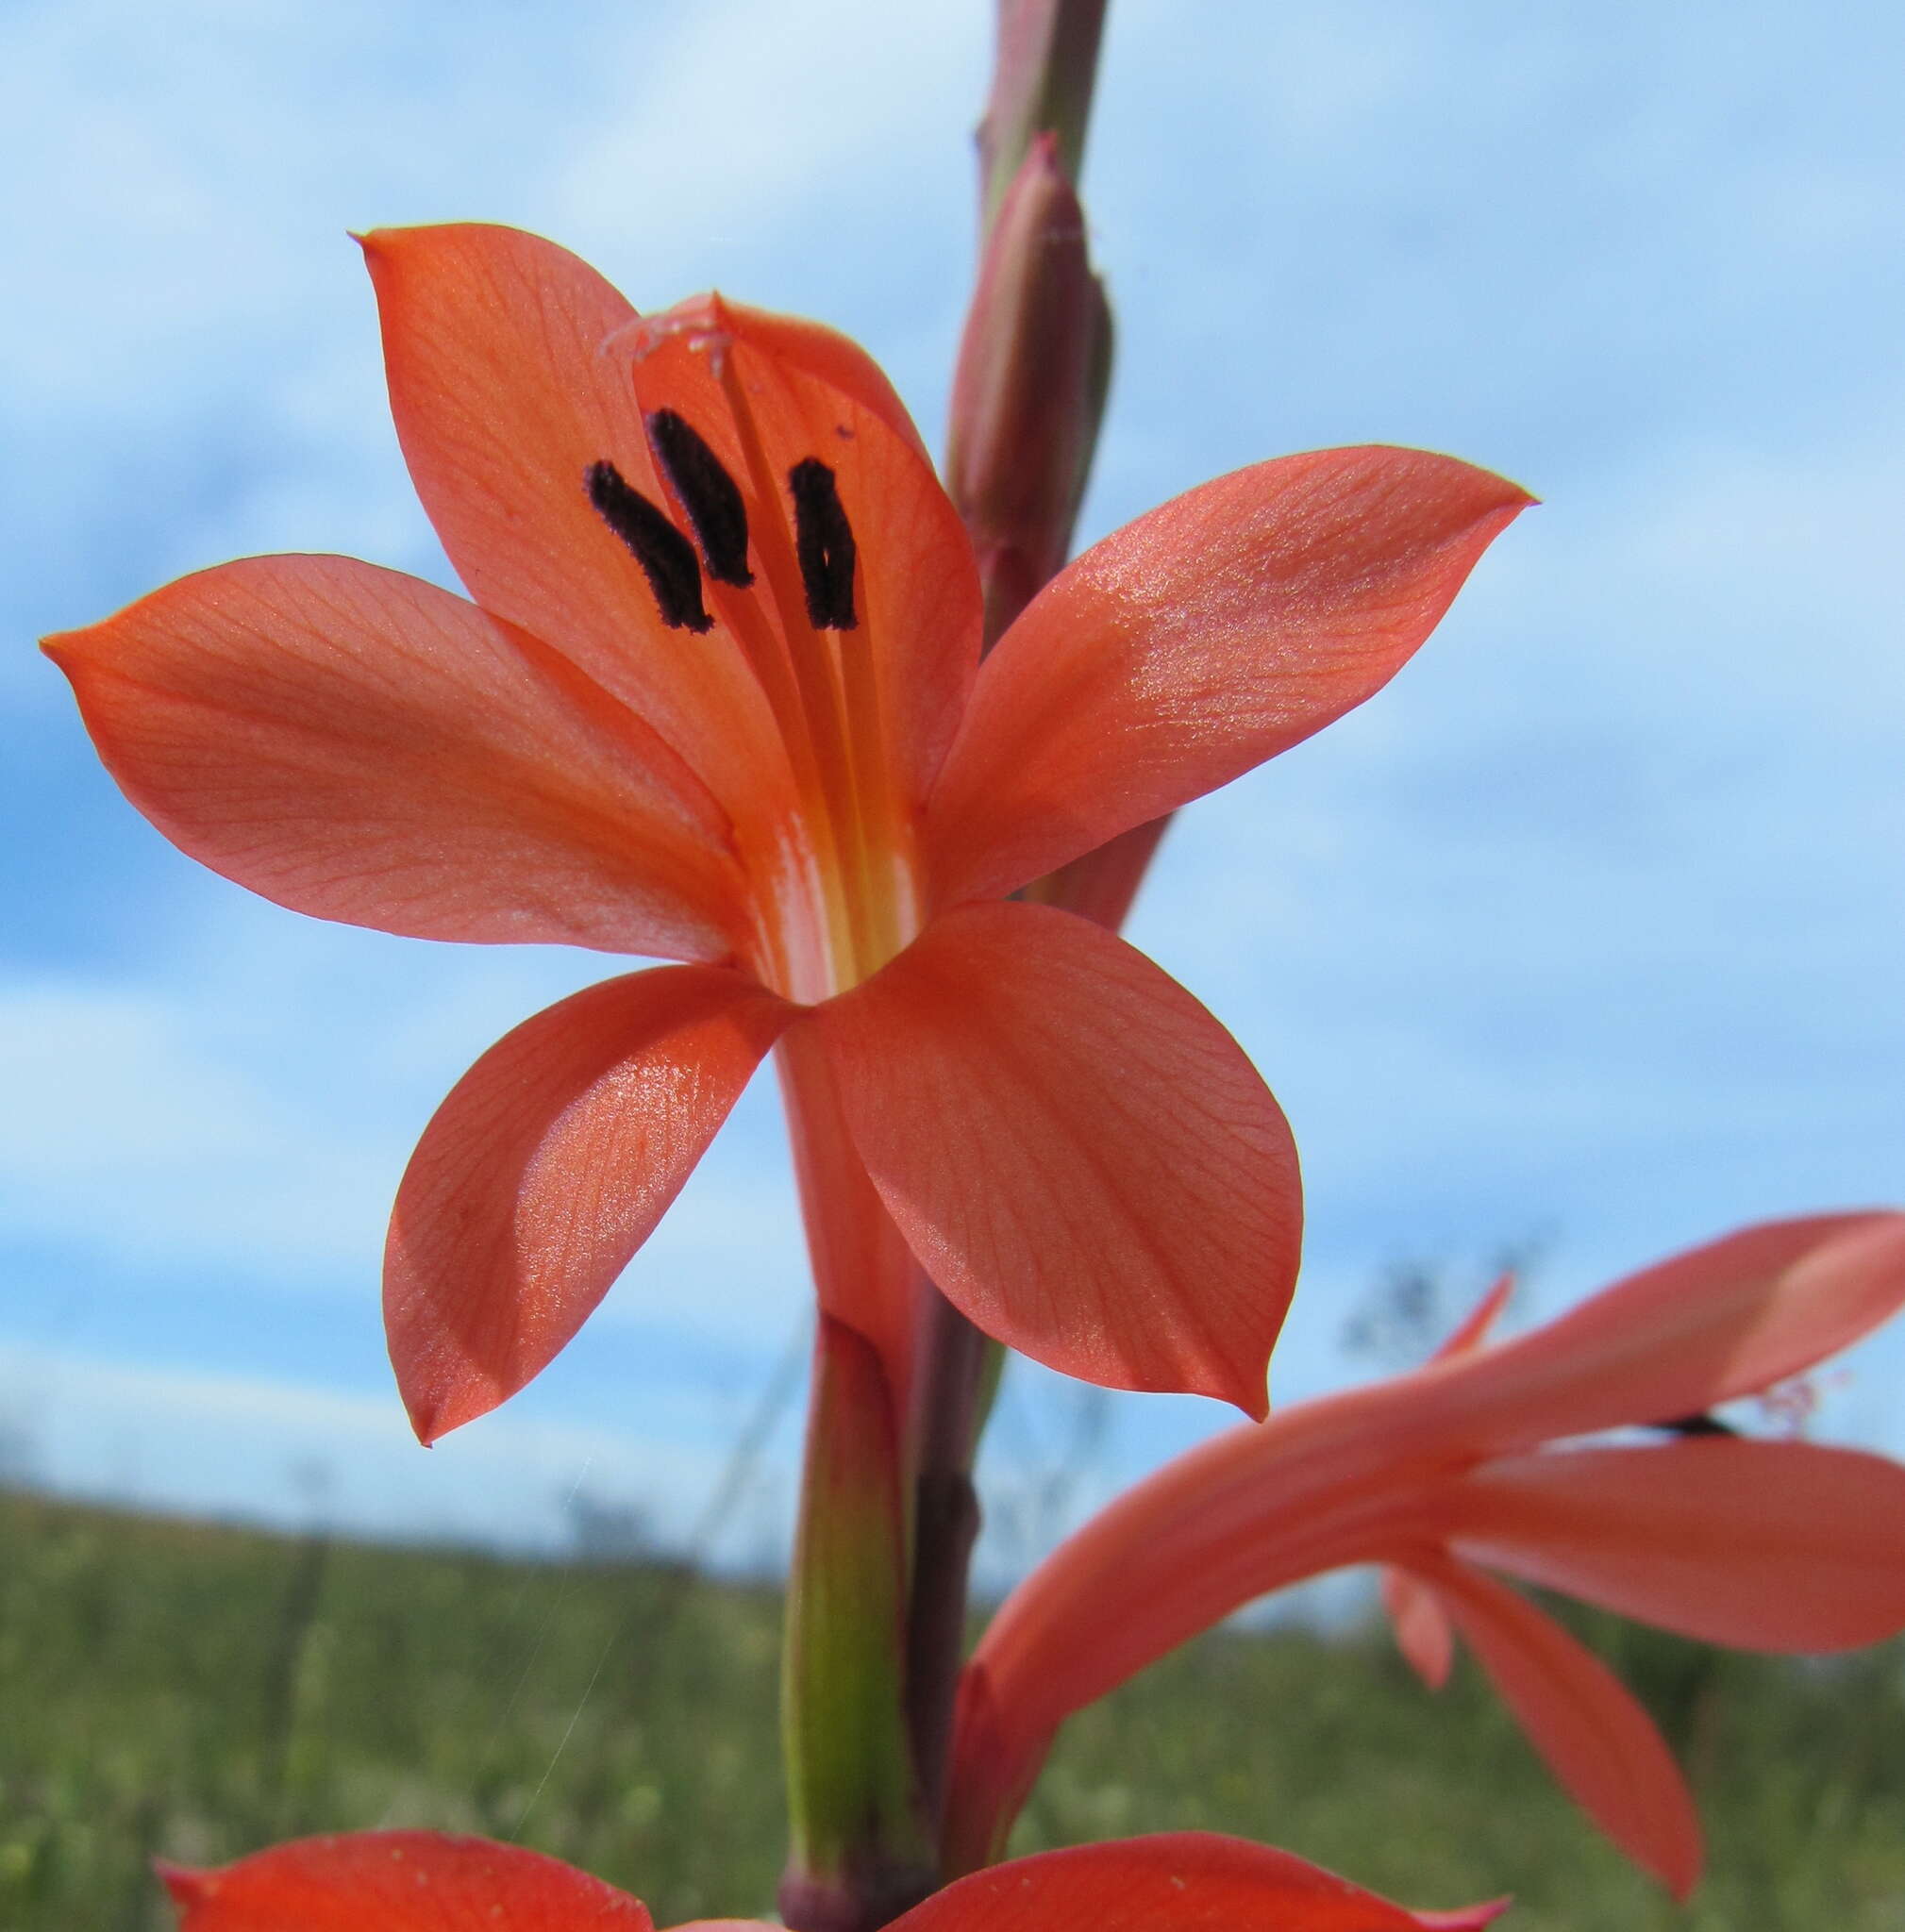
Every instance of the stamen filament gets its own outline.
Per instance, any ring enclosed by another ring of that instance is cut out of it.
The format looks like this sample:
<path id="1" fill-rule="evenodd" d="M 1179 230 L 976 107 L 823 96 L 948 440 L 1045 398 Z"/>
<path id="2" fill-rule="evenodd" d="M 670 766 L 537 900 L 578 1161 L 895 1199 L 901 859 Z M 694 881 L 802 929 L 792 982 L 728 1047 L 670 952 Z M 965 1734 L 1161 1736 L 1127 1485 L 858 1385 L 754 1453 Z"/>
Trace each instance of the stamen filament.
<path id="1" fill-rule="evenodd" d="M 824 868 L 828 897 L 841 903 L 849 946 L 838 964 L 849 984 L 861 979 L 891 957 L 871 926 L 872 908 L 885 897 L 867 850 L 839 673 L 823 641 L 808 621 L 804 584 L 783 516 L 777 514 L 782 495 L 768 463 L 732 355 L 717 355 L 714 366 L 728 403 L 756 497 L 768 512 L 755 522 L 754 540 L 776 605 L 826 799 L 839 862 L 836 868 Z"/>
<path id="2" fill-rule="evenodd" d="M 883 964 L 910 943 L 918 913 L 909 890 L 906 904 L 901 903 L 902 884 L 915 876 L 910 824 L 895 808 L 895 773 L 885 724 L 870 608 L 861 587 L 848 583 L 848 596 L 858 595 L 859 625 L 851 634 L 838 637 L 836 646 L 858 783 L 857 801 L 861 816 L 861 845 L 871 870 L 877 867 L 870 918 L 878 950 L 873 964 Z"/>

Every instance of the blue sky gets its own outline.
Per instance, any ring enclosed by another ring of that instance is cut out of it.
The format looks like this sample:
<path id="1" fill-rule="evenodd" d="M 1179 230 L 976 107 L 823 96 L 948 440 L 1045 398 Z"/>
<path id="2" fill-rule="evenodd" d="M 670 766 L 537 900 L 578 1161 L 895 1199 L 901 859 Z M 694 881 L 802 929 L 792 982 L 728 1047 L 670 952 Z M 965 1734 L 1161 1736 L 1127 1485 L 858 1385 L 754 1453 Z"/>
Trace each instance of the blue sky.
<path id="1" fill-rule="evenodd" d="M 1530 1302 L 1549 1309 L 1637 1263 L 1761 1215 L 1898 1198 L 1905 1163 L 1899 535 L 1905 494 L 1905 151 L 1895 103 L 1905 29 L 1888 8 L 1356 4 L 1284 10 L 1114 2 L 1084 187 L 1122 349 L 1087 538 L 1212 474 L 1283 450 L 1373 440 L 1445 448 L 1512 475 L 1540 494 L 1415 663 L 1365 710 L 1183 816 L 1131 930 L 1235 1029 L 1285 1103 L 1306 1158 L 1311 1229 L 1305 1280 L 1272 1384 L 1285 1401 L 1362 1373 L 1337 1345 L 1345 1321 L 1388 1266 L 1422 1258 L 1473 1287 L 1505 1246 L 1535 1247 Z M 576 247 L 649 308 L 708 285 L 846 326 L 878 355 L 936 440 L 972 248 L 970 129 L 984 88 L 988 8 L 974 0 L 525 7 L 380 5 L 16 3 L 0 13 L 0 224 L 11 285 L 0 313 L 0 1442 L 51 1482 L 169 1505 L 535 1541 L 559 1535 L 569 1492 L 642 1505 L 665 1534 L 687 1534 L 798 1333 L 807 1291 L 772 1091 L 755 1090 L 658 1237 L 570 1353 L 514 1406 L 425 1455 L 408 1441 L 383 1360 L 375 1293 L 383 1216 L 411 1141 L 456 1074 L 508 1025 L 604 969 L 583 955 L 427 946 L 297 920 L 177 858 L 117 797 L 32 638 L 94 618 L 184 570 L 253 551 L 334 548 L 443 579 L 446 569 L 405 480 L 384 405 L 370 293 L 346 229 L 457 217 L 515 222 Z M 1003 1568 L 1062 1517 L 1040 1478 L 1094 1441 L 1072 1507 L 1223 1420 L 1205 1404 L 1119 1398 L 1105 1414 L 1047 1376 L 1024 1376 L 994 1432 Z M 1828 1432 L 1905 1447 L 1893 1400 L 1905 1348 L 1880 1342 L 1829 1391 Z M 749 1559 L 777 1547 L 794 1438 L 786 1411 L 726 1524 L 718 1553 Z"/>

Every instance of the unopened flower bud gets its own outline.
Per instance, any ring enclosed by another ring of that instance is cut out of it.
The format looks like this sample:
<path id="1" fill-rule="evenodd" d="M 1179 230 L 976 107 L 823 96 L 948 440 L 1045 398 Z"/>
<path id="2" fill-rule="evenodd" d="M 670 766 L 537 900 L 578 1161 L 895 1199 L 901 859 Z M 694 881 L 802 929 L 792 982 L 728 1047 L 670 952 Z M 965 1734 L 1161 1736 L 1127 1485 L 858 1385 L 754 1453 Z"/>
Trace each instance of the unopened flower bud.
<path id="1" fill-rule="evenodd" d="M 1061 166 L 1056 137 L 1043 133 L 1032 142 L 989 232 L 960 354 L 953 392 L 947 467 L 947 485 L 973 539 L 986 592 L 986 638 L 992 641 L 1064 560 L 1109 380 L 1111 337 L 1109 304 L 1089 261 L 1082 208 Z"/>

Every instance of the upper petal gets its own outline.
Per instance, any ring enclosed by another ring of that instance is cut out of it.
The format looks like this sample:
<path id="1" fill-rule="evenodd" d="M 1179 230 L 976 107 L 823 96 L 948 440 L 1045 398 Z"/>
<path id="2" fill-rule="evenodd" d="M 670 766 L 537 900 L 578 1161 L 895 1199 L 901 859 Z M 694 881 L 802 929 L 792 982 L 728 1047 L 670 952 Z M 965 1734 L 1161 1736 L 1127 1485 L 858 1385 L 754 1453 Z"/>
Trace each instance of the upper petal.
<path id="1" fill-rule="evenodd" d="M 986 659 L 928 807 L 937 889 L 944 900 L 1005 892 L 1125 830 L 1212 790 L 1314 732 L 1379 690 L 1426 639 L 1491 539 L 1531 499 L 1515 486 L 1451 458 L 1375 446 L 1290 457 L 1232 474 L 1178 497 L 1126 526 L 1080 557 L 1040 593 Z"/>
<path id="2" fill-rule="evenodd" d="M 879 419 L 930 468 L 927 446 L 904 404 L 878 364 L 850 338 L 824 324 L 757 308 L 723 298 L 721 306 L 734 333 L 764 355 L 839 391 Z"/>
<path id="3" fill-rule="evenodd" d="M 1413 1932 L 1419 1925 L 1451 1922 L 1422 1918 L 1290 1853 L 1215 1834 L 1190 1831 L 1106 1842 L 1035 1855 L 970 1874 L 894 1921 L 892 1932 Z M 1452 1923 L 1484 1925 L 1488 1917 L 1469 1913 Z"/>
<path id="4" fill-rule="evenodd" d="M 1678 1898 L 1684 1899 L 1698 1880 L 1702 1858 L 1700 1826 L 1684 1781 L 1651 1720 L 1602 1662 L 1554 1622 L 1512 1591 L 1470 1568 L 1424 1557 L 1417 1572 L 1434 1591 L 1529 1737 L 1564 1788 L 1628 1856 L 1662 1879 Z"/>
<path id="5" fill-rule="evenodd" d="M 746 512 L 754 584 L 746 592 L 710 583 L 710 608 L 728 623 L 745 619 L 737 599 L 766 600 L 794 653 L 821 662 L 789 666 L 802 691 L 804 721 L 824 761 L 835 760 L 834 724 L 819 713 L 837 707 L 840 731 L 864 758 L 865 714 L 877 715 L 888 770 L 858 772 L 860 783 L 881 782 L 910 818 L 919 808 L 964 708 L 978 660 L 982 617 L 978 574 L 969 539 L 890 385 L 865 353 L 830 329 L 709 296 L 685 301 L 620 333 L 609 351 L 644 413 L 672 409 L 711 448 L 741 494 Z M 808 632 L 805 589 L 796 562 L 793 475 L 814 461 L 829 472 L 857 553 L 852 628 Z"/>
<path id="6" fill-rule="evenodd" d="M 418 1831 L 385 1831 L 310 1838 L 279 1845 L 214 1870 L 192 1871 L 160 1863 L 158 1870 L 181 1914 L 180 1932 L 496 1932 L 500 1926 L 510 1932 L 651 1932 L 651 1918 L 642 1903 L 604 1882 L 543 1854 L 481 1839 Z"/>
<path id="7" fill-rule="evenodd" d="M 1637 1447 L 1606 1447 L 1509 1458 L 1485 1466 L 1449 1492 L 1448 1534 L 1462 1555 L 1710 1643 L 1776 1651 L 1826 1652 L 1880 1641 L 1905 1628 L 1905 1468 L 1876 1455 L 1805 1443 L 1702 1439 Z"/>
<path id="8" fill-rule="evenodd" d="M 1541 1327 L 1486 1350 L 1429 1367 L 1393 1384 L 1395 1407 L 1417 1438 L 1442 1437 L 1449 1452 L 1508 1449 L 1629 1424 L 1664 1422 L 1769 1387 L 1850 1344 L 1905 1305 L 1905 1213 L 1871 1212 L 1824 1215 L 1758 1224 L 1678 1255 L 1625 1279 Z"/>
<path id="9" fill-rule="evenodd" d="M 465 941 L 560 941 L 619 951 L 721 960 L 744 943 L 747 908 L 723 815 L 690 772 L 648 728 L 535 639 L 419 580 L 348 558 L 295 556 L 246 558 L 165 586 L 100 625 L 45 641 L 71 680 L 100 754 L 132 802 L 187 854 L 269 898 L 306 913 L 413 936 Z"/>
<path id="10" fill-rule="evenodd" d="M 738 973 L 695 966 L 663 968 L 601 983 L 543 1010 L 493 1046 L 457 1085 L 429 1124 L 404 1176 L 393 1213 L 385 1257 L 385 1318 L 393 1363 L 414 1427 L 426 1442 L 493 1407 L 534 1376 L 570 1340 L 665 1212 L 761 1058 L 796 1010 Z"/>
<path id="11" fill-rule="evenodd" d="M 378 301 L 393 414 L 414 485 L 457 573 L 480 606 L 541 635 L 649 720 L 733 813 L 772 818 L 789 799 L 787 768 L 760 690 L 725 632 L 698 636 L 664 625 L 643 570 L 593 508 L 585 479 L 591 465 L 608 460 L 654 502 L 661 500 L 638 405 L 622 363 L 601 353 L 603 343 L 635 318 L 631 306 L 584 262 L 551 242 L 512 229 L 481 224 L 374 231 L 362 241 Z"/>
<path id="12" fill-rule="evenodd" d="M 1265 1408 L 1264 1368 L 1294 1287 L 1300 1245 L 1300 1189 L 1294 1145 L 1278 1107 L 1232 1039 L 1189 993 L 1125 943 L 1077 917 L 1028 905 L 980 905 L 948 913 L 873 979 L 816 1011 L 855 1144 L 889 1211 L 939 1289 L 984 1331 L 1053 1368 L 1107 1386 L 1216 1394 L 1260 1416 Z"/>

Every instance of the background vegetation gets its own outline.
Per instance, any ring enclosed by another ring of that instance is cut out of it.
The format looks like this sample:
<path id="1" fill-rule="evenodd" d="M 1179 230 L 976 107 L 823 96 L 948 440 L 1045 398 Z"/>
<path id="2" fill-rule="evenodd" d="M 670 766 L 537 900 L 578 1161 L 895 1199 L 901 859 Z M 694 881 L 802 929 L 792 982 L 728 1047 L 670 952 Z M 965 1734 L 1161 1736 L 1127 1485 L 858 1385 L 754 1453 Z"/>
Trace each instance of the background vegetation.
<path id="1" fill-rule="evenodd" d="M 23 1932 L 156 1932 L 170 1921 L 146 1860 L 219 1861 L 283 1835 L 401 1824 L 515 1836 L 612 1878 L 646 1899 L 662 1925 L 705 1912 L 759 1910 L 772 1897 L 783 1826 L 776 1733 L 777 1595 L 652 1564 L 543 1565 L 172 1523 L 0 1493 L 0 1924 Z M 1576 1620 L 1655 1710 L 1695 1780 L 1711 1835 L 1710 1878 L 1684 1913 L 1623 1865 L 1554 1790 L 1472 1670 L 1433 1698 L 1406 1673 L 1382 1634 L 1224 1633 L 1193 1646 L 1071 1724 L 1021 1827 L 1020 1849 L 1193 1824 L 1273 1840 L 1415 1904 L 1446 1906 L 1512 1890 L 1516 1930 L 1905 1932 L 1905 1647 L 1819 1664 L 1713 1654 L 1612 1620 Z"/>

